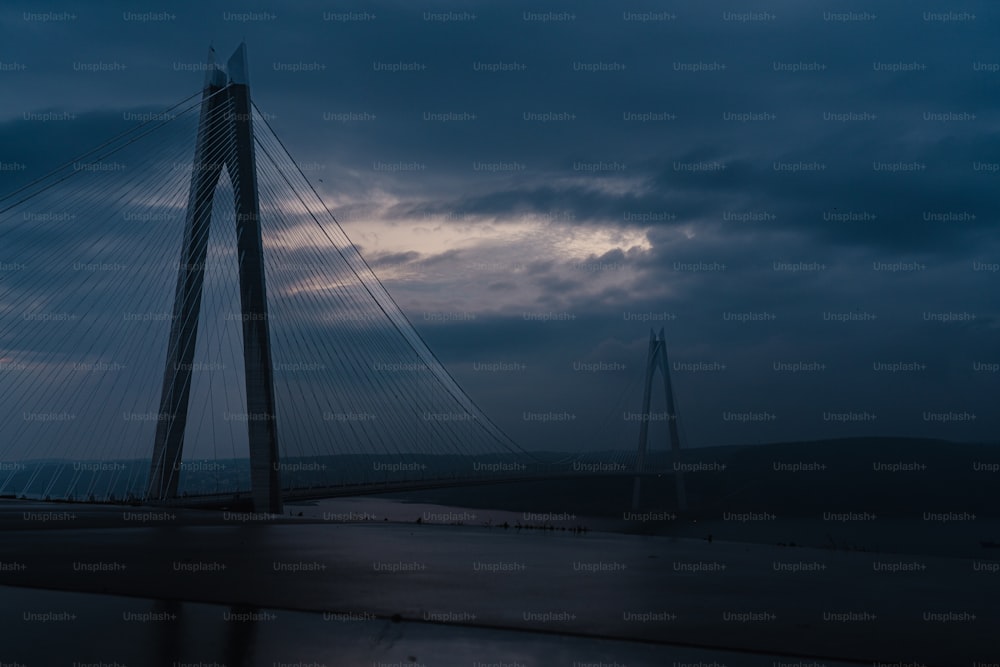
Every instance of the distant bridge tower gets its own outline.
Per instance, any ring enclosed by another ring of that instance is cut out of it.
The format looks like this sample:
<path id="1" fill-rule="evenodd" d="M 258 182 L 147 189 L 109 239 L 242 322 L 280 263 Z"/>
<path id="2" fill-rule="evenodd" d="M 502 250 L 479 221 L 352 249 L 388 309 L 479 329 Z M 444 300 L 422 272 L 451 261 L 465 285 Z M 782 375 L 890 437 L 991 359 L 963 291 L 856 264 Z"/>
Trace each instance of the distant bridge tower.
<path id="1" fill-rule="evenodd" d="M 633 490 L 632 505 L 633 510 L 638 510 L 640 498 L 641 474 L 644 470 L 647 447 L 652 385 L 655 371 L 658 364 L 663 376 L 666 397 L 667 417 L 673 462 L 679 462 L 680 446 L 674 400 L 668 362 L 664 330 L 662 328 L 658 336 L 651 329 L 646 367 L 643 402 L 641 416 L 639 441 Z M 683 475 L 679 468 L 675 468 L 675 481 L 677 497 L 677 507 L 680 512 L 686 510 L 687 506 Z"/>
<path id="2" fill-rule="evenodd" d="M 225 167 L 234 186 L 247 409 L 252 498 L 255 511 L 280 513 L 282 509 L 273 381 L 260 220 L 246 46 L 242 43 L 227 63 L 228 77 L 215 63 L 214 50 L 210 50 L 195 151 L 184 234 L 156 435 L 146 499 L 153 502 L 177 498 L 190 394 L 192 366 L 197 334 L 213 201 L 221 170 Z"/>

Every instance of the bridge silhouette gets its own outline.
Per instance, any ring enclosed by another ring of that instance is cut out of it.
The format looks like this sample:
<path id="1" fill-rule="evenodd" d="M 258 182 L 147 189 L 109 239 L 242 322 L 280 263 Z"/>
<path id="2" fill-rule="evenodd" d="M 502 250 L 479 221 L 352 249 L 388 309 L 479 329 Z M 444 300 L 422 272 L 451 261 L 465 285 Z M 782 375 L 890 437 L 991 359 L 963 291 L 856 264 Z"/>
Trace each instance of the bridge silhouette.
<path id="1" fill-rule="evenodd" d="M 203 89 L 0 198 L 0 495 L 39 499 L 207 506 L 248 500 L 256 512 L 281 513 L 284 501 L 402 490 L 587 475 L 634 476 L 633 508 L 640 504 L 640 480 L 667 472 L 670 456 L 648 448 L 651 392 L 657 367 L 663 375 L 672 457 L 678 457 L 680 444 L 664 334 L 651 332 L 638 448 L 555 456 L 524 451 L 477 406 L 430 350 L 332 214 L 251 98 L 246 47 L 241 45 L 223 68 L 210 51 Z M 681 472 L 675 472 L 679 509 L 686 507 Z"/>

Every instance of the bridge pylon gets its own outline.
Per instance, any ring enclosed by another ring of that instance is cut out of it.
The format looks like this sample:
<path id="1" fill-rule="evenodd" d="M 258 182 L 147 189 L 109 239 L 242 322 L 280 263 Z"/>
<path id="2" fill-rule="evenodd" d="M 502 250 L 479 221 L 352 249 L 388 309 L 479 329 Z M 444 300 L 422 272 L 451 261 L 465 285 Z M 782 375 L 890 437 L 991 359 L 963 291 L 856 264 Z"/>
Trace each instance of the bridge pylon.
<path id="1" fill-rule="evenodd" d="M 225 72 L 215 64 L 214 50 L 210 50 L 203 93 L 171 327 L 151 468 L 145 499 L 153 503 L 177 498 L 190 395 L 192 370 L 202 298 L 205 267 L 214 197 L 223 167 L 233 184 L 239 273 L 252 499 L 255 512 L 282 513 L 282 505 L 267 301 L 246 48 L 242 43 L 229 60 Z"/>
<path id="2" fill-rule="evenodd" d="M 637 512 L 640 502 L 641 476 L 645 467 L 645 456 L 647 450 L 652 388 L 655 372 L 658 366 L 663 377 L 666 398 L 667 418 L 673 463 L 679 463 L 680 445 L 674 399 L 668 361 L 664 328 L 657 334 L 651 329 L 646 366 L 644 389 L 639 438 L 632 498 L 632 509 Z M 683 475 L 679 467 L 675 466 L 675 482 L 677 497 L 677 509 L 684 512 L 687 508 L 687 503 Z"/>

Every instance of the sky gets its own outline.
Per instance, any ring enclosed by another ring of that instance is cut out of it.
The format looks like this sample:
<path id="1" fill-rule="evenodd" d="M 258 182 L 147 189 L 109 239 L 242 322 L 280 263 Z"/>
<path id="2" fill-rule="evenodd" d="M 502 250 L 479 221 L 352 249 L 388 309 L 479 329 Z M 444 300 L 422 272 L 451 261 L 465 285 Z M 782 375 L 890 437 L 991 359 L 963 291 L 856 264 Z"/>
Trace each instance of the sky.
<path id="1" fill-rule="evenodd" d="M 478 3 L 451 2 L 294 2 L 240 8 L 217 2 L 147 4 L 80 2 L 37 10 L 26 3 L 3 6 L 0 54 L 0 190 L 7 190 L 118 131 L 129 115 L 159 111 L 200 90 L 208 45 L 224 59 L 245 40 L 254 102 L 425 341 L 468 394 L 505 432 L 527 449 L 586 450 L 635 445 L 650 329 L 664 330 L 684 447 L 876 435 L 995 441 L 1000 418 L 993 408 L 1000 384 L 1000 326 L 997 319 L 1000 251 L 994 195 L 1000 175 L 1000 126 L 991 102 L 1000 92 L 1000 59 L 995 46 L 996 5 L 969 1 L 946 10 L 927 2 L 636 2 L 530 2 Z M 653 412 L 665 412 L 661 380 L 654 377 Z M 654 447 L 665 447 L 666 429 L 654 423 Z"/>

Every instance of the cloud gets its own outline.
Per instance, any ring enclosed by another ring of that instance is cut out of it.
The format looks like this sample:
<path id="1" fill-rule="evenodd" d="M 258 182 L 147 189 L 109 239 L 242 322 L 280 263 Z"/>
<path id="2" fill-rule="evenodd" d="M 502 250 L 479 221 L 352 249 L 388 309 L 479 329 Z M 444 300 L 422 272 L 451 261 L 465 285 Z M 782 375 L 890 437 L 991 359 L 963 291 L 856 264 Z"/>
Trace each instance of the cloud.
<path id="1" fill-rule="evenodd" d="M 225 6 L 181 5 L 174 20 L 142 24 L 123 21 L 118 7 L 82 6 L 76 21 L 46 25 L 10 16 L 9 58 L 29 68 L 3 74 L 10 89 L 0 126 L 1 163 L 26 163 L 30 169 L 0 171 L 0 184 L 8 189 L 119 129 L 126 111 L 155 111 L 198 89 L 205 45 L 212 39 L 223 53 L 247 35 L 255 102 L 422 336 L 486 411 L 529 448 L 599 449 L 596 420 L 620 400 L 633 407 L 650 328 L 666 328 L 687 443 L 699 445 L 862 434 L 931 435 L 961 439 L 994 439 L 997 424 L 987 400 L 997 374 L 974 370 L 979 362 L 997 362 L 995 285 L 1000 252 L 993 195 L 998 177 L 998 126 L 990 109 L 998 84 L 987 3 L 972 3 L 979 20 L 955 23 L 924 19 L 925 8 L 901 1 L 879 5 L 876 20 L 840 20 L 841 10 L 787 1 L 770 3 L 771 19 L 739 18 L 747 12 L 714 4 L 668 9 L 647 1 L 625 8 L 594 2 L 578 3 L 567 21 L 525 19 L 538 8 L 524 1 L 482 8 L 473 22 L 429 21 L 409 3 L 366 3 L 374 21 L 325 20 L 323 3 L 300 3 L 263 22 L 224 20 Z M 291 215 L 271 247 L 289 264 L 337 262 L 335 249 L 315 250 L 311 220 Z M 54 254 L 73 251 L 88 232 L 80 225 L 55 236 L 40 227 L 13 239 L 8 251 L 45 245 Z M 539 425 L 523 418 L 525 410 L 573 410 L 580 418 L 571 425 Z M 927 421 L 924 412 L 977 411 L 977 423 Z M 73 71 L 74 62 L 127 63 L 118 73 Z M 527 369 L 504 373 L 472 369 L 491 360 L 515 360 Z M 722 419 L 725 412 L 773 412 L 775 421 L 745 422 Z M 620 363 L 627 370 L 590 372 L 572 370 L 580 360 Z M 878 420 L 860 422 L 823 420 L 824 413 L 877 413 Z M 75 113 L 73 122 L 28 121 L 23 113 Z M 331 294 L 330 283 L 304 281 L 302 299 Z M 825 364 L 824 370 L 775 371 L 775 363 Z M 301 308 L 299 325 L 318 338 L 324 329 Z M 877 363 L 923 364 L 917 371 L 875 371 Z M 618 419 L 612 430 L 627 442 L 635 426 Z M 632 9 L 675 19 L 626 19 Z M 139 227 L 120 230 L 123 242 L 136 243 Z M 331 301 L 317 311 L 337 313 L 346 306 Z M 697 371 L 698 363 L 726 365 L 725 370 Z"/>

